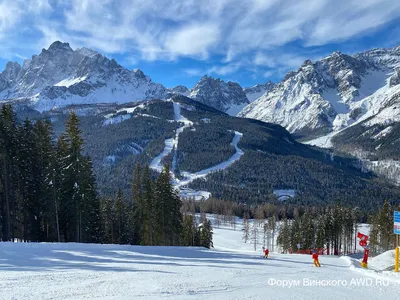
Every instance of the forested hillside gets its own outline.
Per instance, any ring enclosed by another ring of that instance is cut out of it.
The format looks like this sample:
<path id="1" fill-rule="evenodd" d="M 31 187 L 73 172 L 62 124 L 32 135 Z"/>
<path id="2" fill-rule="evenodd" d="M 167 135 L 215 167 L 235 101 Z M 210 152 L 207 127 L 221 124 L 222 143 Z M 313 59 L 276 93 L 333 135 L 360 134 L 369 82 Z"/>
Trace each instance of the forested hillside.
<path id="1" fill-rule="evenodd" d="M 92 157 L 98 188 L 101 195 L 114 196 L 119 187 L 127 197 L 131 195 L 130 184 L 136 163 L 143 165 L 148 164 L 163 151 L 167 139 L 175 137 L 180 124 L 174 117 L 173 102 L 179 103 L 182 115 L 193 123 L 179 134 L 179 144 L 175 145 L 170 155 L 165 157 L 164 163 L 172 164 L 176 156 L 175 175 L 179 178 L 181 172 L 197 172 L 228 160 L 236 150 L 231 144 L 234 130 L 243 134 L 237 146 L 245 153 L 242 157 L 227 169 L 209 175 L 205 178 L 196 180 L 189 184 L 190 188 L 212 192 L 212 196 L 245 203 L 260 203 L 276 200 L 276 190 L 294 190 L 294 198 L 287 199 L 288 202 L 319 205 L 340 202 L 370 210 L 382 204 L 385 199 L 392 200 L 400 199 L 400 189 L 384 182 L 371 173 L 364 173 L 357 169 L 358 162 L 352 159 L 334 156 L 297 142 L 293 138 L 282 126 L 259 121 L 232 117 L 205 105 L 182 96 L 175 96 L 169 101 L 154 100 L 133 105 L 95 105 L 75 106 L 42 114 L 40 118 L 50 118 L 57 134 L 62 131 L 66 113 L 72 110 L 79 115 L 83 136 L 86 142 L 83 150 Z M 23 118 L 27 113 L 20 110 L 19 117 Z"/>

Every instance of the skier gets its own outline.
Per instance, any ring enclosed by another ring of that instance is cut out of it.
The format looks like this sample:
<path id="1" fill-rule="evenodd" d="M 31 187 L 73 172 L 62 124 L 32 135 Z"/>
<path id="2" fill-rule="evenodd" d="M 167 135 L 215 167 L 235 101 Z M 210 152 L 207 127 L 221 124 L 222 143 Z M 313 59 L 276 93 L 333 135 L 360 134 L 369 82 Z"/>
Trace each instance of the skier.
<path id="1" fill-rule="evenodd" d="M 264 251 L 264 258 L 268 258 L 269 251 L 270 250 L 266 249 Z"/>
<path id="2" fill-rule="evenodd" d="M 318 254 L 314 248 L 312 251 L 312 259 L 313 257 L 315 267 L 319 267 L 321 266 L 318 258 Z"/>

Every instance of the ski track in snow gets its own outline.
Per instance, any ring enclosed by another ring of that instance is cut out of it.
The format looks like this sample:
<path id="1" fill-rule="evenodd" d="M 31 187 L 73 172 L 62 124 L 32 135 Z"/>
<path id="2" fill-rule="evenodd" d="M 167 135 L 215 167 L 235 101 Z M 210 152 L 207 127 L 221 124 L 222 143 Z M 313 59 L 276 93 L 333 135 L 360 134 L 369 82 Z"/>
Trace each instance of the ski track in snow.
<path id="1" fill-rule="evenodd" d="M 165 140 L 165 145 L 164 149 L 158 156 L 154 158 L 150 164 L 150 168 L 157 171 L 157 172 L 161 172 L 163 168 L 163 166 L 161 163 L 162 159 L 169 155 L 172 151 L 174 146 L 174 139 L 172 138 Z"/>
<path id="2" fill-rule="evenodd" d="M 321 268 L 313 268 L 311 255 L 281 254 L 271 251 L 268 259 L 262 259 L 260 243 L 255 252 L 252 243 L 242 241 L 242 219 L 236 218 L 236 230 L 226 225 L 215 226 L 215 218 L 208 216 L 214 224 L 214 250 L 196 247 L 163 247 L 66 243 L 0 243 L 0 287 L 2 300 L 71 299 L 77 300 L 88 299 L 111 300 L 146 299 L 264 299 L 268 300 L 311 299 L 337 300 L 342 299 L 397 299 L 400 288 L 400 276 L 391 272 L 378 272 L 359 268 L 359 261 L 348 257 L 320 256 Z M 371 266 L 381 266 L 380 260 L 389 264 L 392 257 L 388 252 L 380 259 L 371 259 Z M 312 282 L 336 282 L 337 285 L 308 285 Z M 376 280 L 384 280 L 385 286 L 380 285 Z M 288 287 L 289 282 L 299 282 L 294 286 Z M 344 281 L 347 285 L 337 283 Z"/>
<path id="3" fill-rule="evenodd" d="M 182 173 L 182 174 L 185 179 L 181 180 L 180 181 L 176 179 L 177 181 L 177 185 L 180 186 L 184 186 L 188 184 L 194 180 L 199 178 L 203 178 L 207 176 L 208 174 L 226 169 L 227 168 L 240 158 L 244 153 L 239 147 L 238 149 L 238 143 L 243 134 L 239 132 L 235 131 L 235 135 L 231 143 L 231 145 L 235 147 L 236 151 L 236 153 L 232 155 L 230 159 L 226 161 L 214 166 L 200 171 L 195 173 L 183 172 Z"/>
<path id="4" fill-rule="evenodd" d="M 214 166 L 195 173 L 185 172 L 181 172 L 183 179 L 179 179 L 174 176 L 174 172 L 176 168 L 176 151 L 175 151 L 172 163 L 171 175 L 173 184 L 181 191 L 181 196 L 188 198 L 188 197 L 192 197 L 196 200 L 200 200 L 210 198 L 211 194 L 205 191 L 197 191 L 183 187 L 199 178 L 204 178 L 211 173 L 223 170 L 230 166 L 241 157 L 245 153 L 237 146 L 243 134 L 234 130 L 235 135 L 231 143 L 231 145 L 235 147 L 236 152 L 226 161 Z M 193 122 L 181 115 L 181 105 L 172 101 L 174 110 L 174 118 L 176 122 L 183 123 L 183 125 L 176 130 L 175 138 L 170 138 L 165 140 L 165 146 L 162 152 L 152 160 L 149 167 L 157 172 L 161 172 L 163 168 L 162 160 L 170 154 L 175 149 L 177 149 L 179 140 L 179 136 L 185 129 L 193 126 Z"/>

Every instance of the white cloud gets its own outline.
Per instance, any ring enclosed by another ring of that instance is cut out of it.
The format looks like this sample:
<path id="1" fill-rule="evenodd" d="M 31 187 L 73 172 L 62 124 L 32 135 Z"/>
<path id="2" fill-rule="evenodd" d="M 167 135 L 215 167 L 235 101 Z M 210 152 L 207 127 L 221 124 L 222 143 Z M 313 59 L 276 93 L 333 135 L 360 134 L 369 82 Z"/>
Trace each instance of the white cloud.
<path id="1" fill-rule="evenodd" d="M 244 62 L 241 61 L 241 62 L 232 63 L 223 65 L 219 65 L 215 66 L 212 67 L 207 70 L 207 73 L 219 75 L 224 75 L 231 74 L 235 72 L 239 69 L 244 65 Z"/>
<path id="2" fill-rule="evenodd" d="M 47 0 L 34 0 L 30 1 L 18 0 L 0 0 L 0 57 L 7 59 L 13 59 L 22 55 L 18 53 L 22 51 L 32 50 L 36 48 L 34 43 L 28 38 L 25 35 L 34 29 L 34 25 L 29 23 L 34 19 L 39 18 L 46 18 L 52 10 L 51 6 Z"/>
<path id="3" fill-rule="evenodd" d="M 269 78 L 273 76 L 275 72 L 271 70 L 264 72 L 263 76 L 266 78 Z"/>
<path id="4" fill-rule="evenodd" d="M 283 1 L 273 0 L 202 0 L 161 0 L 69 0 L 0 0 L 0 49 L 2 53 L 20 53 L 21 44 L 29 40 L 22 28 L 25 27 L 36 33 L 29 36 L 31 41 L 38 41 L 33 48 L 39 50 L 57 39 L 69 42 L 73 48 L 85 46 L 107 54 L 123 54 L 144 60 L 177 60 L 183 57 L 206 59 L 213 55 L 220 57 L 222 65 L 203 70 L 219 75 L 225 75 L 236 71 L 243 66 L 243 58 L 251 59 L 256 66 L 283 69 L 296 68 L 310 55 L 304 51 L 298 55 L 282 52 L 282 46 L 294 42 L 306 48 L 312 45 L 323 45 L 335 42 L 348 40 L 370 32 L 400 17 L 400 1 L 376 0 L 287 0 Z"/>
<path id="5" fill-rule="evenodd" d="M 201 76 L 207 73 L 203 70 L 199 68 L 186 68 L 188 69 L 184 69 L 183 72 L 188 75 L 192 77 L 197 76 Z"/>
<path id="6" fill-rule="evenodd" d="M 312 53 L 307 52 L 302 54 L 296 53 L 287 53 L 280 51 L 266 51 L 262 53 L 260 52 L 256 53 L 254 58 L 253 63 L 258 66 L 262 66 L 270 68 L 279 68 L 283 70 L 297 69 L 307 58 L 313 61 L 317 60 L 321 58 L 326 55 L 316 55 Z"/>
<path id="7" fill-rule="evenodd" d="M 307 45 L 323 45 L 330 42 L 346 40 L 354 36 L 358 36 L 371 30 L 376 30 L 376 28 L 393 20 L 400 17 L 400 1 L 394 1 L 370 0 L 366 1 L 352 0 L 337 6 L 334 2 L 327 6 L 331 13 L 322 17 L 321 15 L 316 21 L 314 28 L 306 39 Z"/>
<path id="8" fill-rule="evenodd" d="M 168 35 L 165 42 L 165 48 L 175 55 L 194 56 L 199 56 L 205 58 L 207 58 L 209 50 L 214 44 L 218 42 L 219 38 L 219 32 L 218 25 L 212 24 L 201 24 L 197 23 L 177 30 Z"/>
<path id="9" fill-rule="evenodd" d="M 216 65 L 206 68 L 188 68 L 183 70 L 185 74 L 190 75 L 188 76 L 195 77 L 200 76 L 208 74 L 212 75 L 225 76 L 231 74 L 232 74 L 238 70 L 245 65 L 246 61 L 242 59 L 242 61 L 220 65 Z"/>
<path id="10" fill-rule="evenodd" d="M 250 51 L 273 48 L 297 40 L 310 45 L 318 45 L 351 38 L 386 23 L 400 16 L 400 1 L 372 0 L 361 1 L 355 0 L 307 0 L 299 1 L 255 0 L 243 2 L 239 0 L 200 1 L 192 0 L 181 1 L 171 0 L 158 1 L 126 0 L 113 1 L 109 0 L 73 0 L 69 2 L 51 2 L 55 7 L 51 7 L 47 1 L 39 0 L 26 2 L 30 11 L 37 13 L 46 12 L 45 16 L 52 10 L 51 22 L 45 17 L 39 24 L 48 24 L 49 29 L 55 29 L 59 34 L 107 53 L 139 51 L 144 58 L 155 59 L 171 59 L 182 56 L 207 57 L 211 52 L 226 56 L 225 62 L 232 61 L 235 56 Z M 16 2 L 5 0 L 2 4 L 14 13 L 6 13 L 3 8 L 0 17 L 0 31 L 11 29 L 16 23 L 25 7 L 22 0 Z M 47 34 L 50 30 L 42 30 L 43 35 Z"/>

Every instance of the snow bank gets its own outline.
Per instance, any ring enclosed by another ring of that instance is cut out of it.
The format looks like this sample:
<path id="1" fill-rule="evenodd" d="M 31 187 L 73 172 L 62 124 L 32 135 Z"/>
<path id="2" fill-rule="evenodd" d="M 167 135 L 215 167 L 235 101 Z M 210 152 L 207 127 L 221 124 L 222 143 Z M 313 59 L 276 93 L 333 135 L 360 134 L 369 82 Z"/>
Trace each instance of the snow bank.
<path id="1" fill-rule="evenodd" d="M 379 255 L 369 259 L 368 265 L 370 269 L 372 269 L 378 271 L 387 271 L 392 270 L 394 269 L 395 255 L 395 250 L 389 250 Z"/>

